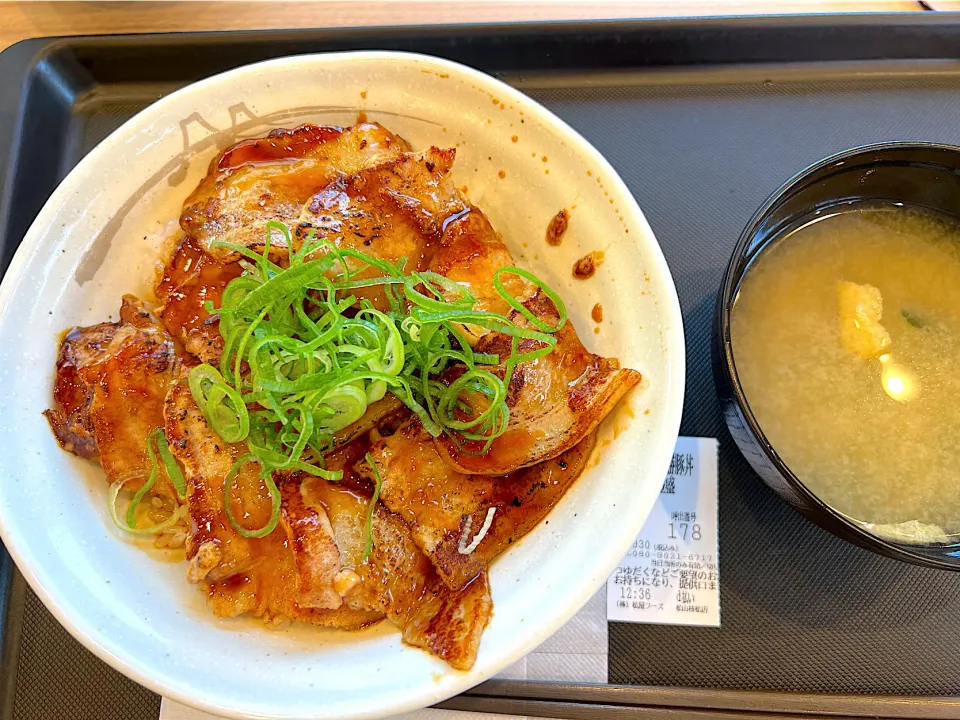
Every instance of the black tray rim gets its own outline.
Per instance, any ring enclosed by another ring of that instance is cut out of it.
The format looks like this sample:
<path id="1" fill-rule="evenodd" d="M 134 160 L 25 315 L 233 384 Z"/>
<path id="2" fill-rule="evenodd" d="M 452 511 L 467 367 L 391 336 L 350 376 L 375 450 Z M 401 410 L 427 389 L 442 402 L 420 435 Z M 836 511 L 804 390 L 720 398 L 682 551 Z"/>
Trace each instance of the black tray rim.
<path id="1" fill-rule="evenodd" d="M 44 36 L 22 38 L 0 51 L 0 57 L 36 47 L 31 66 L 60 49 L 112 48 L 176 46 L 186 44 L 253 43 L 270 39 L 287 42 L 329 42 L 342 39 L 353 43 L 379 39 L 444 38 L 457 34 L 475 37 L 542 37 L 546 34 L 609 37 L 619 34 L 665 31 L 694 32 L 832 30 L 846 33 L 870 29 L 903 30 L 927 30 L 937 28 L 953 32 L 960 31 L 960 11 L 926 11 L 918 7 L 918 11 L 780 14 L 776 15 L 723 15 L 577 20 L 529 20 L 513 22 L 388 25 L 246 30 L 175 31 L 159 32 Z M 336 52 L 311 49 L 310 53 Z"/>

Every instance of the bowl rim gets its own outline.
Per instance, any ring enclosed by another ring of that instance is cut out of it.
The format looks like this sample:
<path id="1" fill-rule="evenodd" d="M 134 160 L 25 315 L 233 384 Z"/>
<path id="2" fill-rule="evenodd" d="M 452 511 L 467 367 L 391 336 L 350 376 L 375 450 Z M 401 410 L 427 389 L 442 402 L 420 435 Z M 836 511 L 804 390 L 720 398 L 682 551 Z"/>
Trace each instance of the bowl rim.
<path id="1" fill-rule="evenodd" d="M 730 320 L 737 292 L 757 257 L 781 237 L 782 227 L 762 241 L 745 267 L 737 269 L 757 235 L 764 220 L 784 202 L 810 185 L 831 176 L 830 169 L 845 173 L 851 169 L 850 161 L 864 160 L 851 167 L 863 167 L 881 164 L 898 164 L 899 160 L 869 160 L 869 154 L 881 152 L 935 151 L 956 154 L 960 165 L 960 146 L 924 141 L 888 141 L 857 146 L 833 154 L 813 163 L 792 176 L 771 194 L 751 217 L 738 239 L 724 273 L 716 306 L 716 329 L 722 361 L 718 364 L 735 402 L 751 433 L 764 454 L 791 489 L 801 496 L 807 507 L 797 509 L 820 526 L 844 540 L 851 541 L 850 535 L 855 536 L 857 544 L 886 556 L 929 567 L 960 571 L 960 558 L 953 560 L 917 552 L 922 549 L 943 549 L 960 546 L 960 542 L 950 545 L 899 543 L 869 532 L 850 517 L 827 504 L 804 483 L 781 457 L 762 429 L 754 414 L 740 380 L 733 351 Z M 905 160 L 902 164 L 939 166 L 935 163 Z M 953 173 L 960 174 L 960 169 L 952 168 Z M 826 203 L 823 207 L 832 207 L 835 203 Z M 844 203 L 844 199 L 837 199 L 836 204 Z"/>
<path id="2" fill-rule="evenodd" d="M 290 55 L 244 65 L 201 80 L 165 96 L 124 123 L 82 159 L 53 192 L 29 228 L 15 254 L 0 285 L 0 325 L 27 263 L 43 248 L 42 240 L 57 206 L 96 162 L 115 151 L 122 141 L 142 126 L 159 120 L 173 101 L 231 82 L 241 76 L 303 65 L 310 62 L 390 61 L 418 62 L 467 78 L 524 108 L 603 174 L 610 192 L 622 198 L 621 208 L 633 225 L 644 230 L 633 241 L 641 243 L 649 260 L 649 271 L 662 287 L 658 291 L 664 359 L 662 437 L 662 446 L 652 446 L 650 470 L 665 474 L 679 430 L 685 384 L 685 349 L 682 316 L 675 284 L 656 237 L 629 189 L 609 162 L 589 142 L 549 110 L 516 89 L 478 70 L 442 58 L 414 53 L 373 50 Z M 107 637 L 93 633 L 88 620 L 60 604 L 61 591 L 47 587 L 37 570 L 42 565 L 6 518 L 15 510 L 0 503 L 0 535 L 28 584 L 61 624 L 90 651 L 122 673 L 163 696 L 218 715 L 239 718 L 261 717 L 236 706 L 225 706 L 207 699 L 202 688 L 190 686 L 183 690 L 130 650 L 114 651 Z M 524 639 L 498 661 L 496 671 L 528 653 L 555 631 L 600 588 L 586 583 L 571 583 L 565 613 L 532 633 L 523 633 Z M 605 576 L 611 574 L 642 526 L 636 520 L 608 530 L 608 541 L 598 548 L 595 568 Z M 427 687 L 413 701 L 407 700 L 389 712 L 412 710 L 462 692 L 489 676 L 472 672 L 452 673 L 457 678 L 441 691 Z M 381 717 L 381 710 L 354 712 L 355 717 Z M 302 717 L 286 714 L 281 717 Z"/>

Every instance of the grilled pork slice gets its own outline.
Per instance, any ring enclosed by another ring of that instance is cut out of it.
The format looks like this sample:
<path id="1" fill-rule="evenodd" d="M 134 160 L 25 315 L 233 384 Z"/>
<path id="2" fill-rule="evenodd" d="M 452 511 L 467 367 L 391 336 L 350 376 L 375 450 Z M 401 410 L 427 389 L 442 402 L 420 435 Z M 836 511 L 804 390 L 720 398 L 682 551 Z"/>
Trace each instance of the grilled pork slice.
<path id="1" fill-rule="evenodd" d="M 122 477 L 147 476 L 151 466 L 146 448 L 147 435 L 163 425 L 163 403 L 168 389 L 179 370 L 180 360 L 173 340 L 136 297 L 128 295 L 123 298 L 119 323 L 106 323 L 70 331 L 64 339 L 58 360 L 54 394 L 55 407 L 45 413 L 63 447 L 90 459 L 98 457 L 110 482 Z"/>
<path id="2" fill-rule="evenodd" d="M 456 151 L 431 148 L 421 153 L 405 153 L 385 163 L 336 180 L 312 197 L 305 205 L 298 221 L 297 234 L 301 240 L 311 231 L 318 238 L 327 239 L 339 248 L 357 250 L 377 258 L 396 262 L 404 257 L 406 273 L 426 269 L 446 218 L 466 207 L 455 190 L 449 174 Z M 376 287 L 353 291 L 359 297 L 366 297 L 382 310 L 388 309 L 382 288 Z M 366 267 L 355 275 L 355 280 L 380 276 L 380 271 Z M 363 264 L 348 257 L 347 264 L 354 271 Z"/>
<path id="3" fill-rule="evenodd" d="M 406 257 L 408 271 L 425 269 L 433 242 L 439 235 L 442 220 L 465 206 L 450 185 L 449 173 L 455 152 L 432 149 L 420 154 L 405 153 L 392 160 L 349 176 L 343 174 L 314 195 L 299 212 L 296 228 L 300 240 L 311 230 L 342 248 L 357 249 L 375 257 L 395 261 Z M 168 331 L 179 340 L 186 350 L 204 362 L 218 364 L 223 347 L 218 315 L 208 313 L 203 303 L 210 301 L 218 308 L 226 285 L 243 271 L 238 262 L 222 262 L 204 250 L 195 238 L 185 237 L 179 244 L 156 287 L 156 293 L 161 306 L 159 314 Z M 387 309 L 382 289 L 357 289 L 356 295 L 370 298 L 382 309 Z M 362 278 L 377 275 L 376 271 L 367 270 L 355 277 Z M 265 214 L 258 226 L 263 229 L 268 218 Z M 348 261 L 353 269 L 358 261 Z"/>
<path id="4" fill-rule="evenodd" d="M 512 257 L 482 212 L 468 204 L 456 189 L 451 173 L 457 150 L 432 147 L 420 153 L 405 153 L 390 161 L 361 171 L 350 177 L 340 177 L 310 199 L 299 218 L 297 233 L 301 239 L 311 230 L 319 238 L 328 239 L 338 247 L 358 250 L 375 257 L 394 261 L 406 257 L 406 273 L 429 269 L 465 285 L 479 300 L 478 309 L 507 313 L 511 309 L 493 287 L 494 275 L 499 268 L 512 263 Z M 502 277 L 506 289 L 526 299 L 535 290 L 526 281 L 511 275 Z M 363 295 L 375 301 L 382 298 L 382 291 L 378 289 Z M 374 275 L 376 271 L 366 271 L 357 278 Z M 347 260 L 354 267 L 359 263 Z"/>
<path id="5" fill-rule="evenodd" d="M 102 323 L 97 325 L 73 328 L 65 335 L 58 354 L 54 387 L 54 407 L 43 412 L 61 446 L 66 450 L 88 459 L 98 459 L 99 455 L 90 414 L 90 407 L 110 345 L 118 330 L 120 323 Z"/>
<path id="6" fill-rule="evenodd" d="M 327 236 L 351 247 L 382 257 L 411 256 L 402 245 L 403 237 L 397 230 L 408 231 L 407 225 L 395 229 L 390 219 L 402 214 L 425 236 L 440 237 L 445 219 L 467 210 L 467 206 L 456 190 L 450 175 L 456 153 L 455 149 L 442 149 L 431 147 L 421 153 L 405 152 L 378 165 L 367 167 L 349 176 L 340 177 L 314 195 L 304 206 L 300 224 L 315 228 L 318 236 Z"/>
<path id="7" fill-rule="evenodd" d="M 157 284 L 156 293 L 160 306 L 158 314 L 166 329 L 179 341 L 186 351 L 203 361 L 217 366 L 223 349 L 223 341 L 219 329 L 219 315 L 209 313 L 203 304 L 210 300 L 216 308 L 220 306 L 223 292 L 229 282 L 241 274 L 242 268 L 238 262 L 220 263 L 214 257 L 202 250 L 195 239 L 187 237 L 181 240 Z"/>
<path id="8" fill-rule="evenodd" d="M 555 335 L 557 342 L 555 349 L 545 357 L 518 365 L 510 383 L 507 401 L 510 411 L 508 427 L 487 452 L 478 455 L 484 446 L 479 443 L 465 443 L 462 448 L 445 436 L 435 439 L 437 449 L 448 463 L 463 473 L 500 475 L 556 457 L 579 443 L 614 407 L 623 395 L 641 380 L 640 372 L 620 368 L 617 360 L 603 358 L 586 351 L 571 323 L 567 322 Z M 476 207 L 445 222 L 443 233 L 430 264 L 430 269 L 469 287 L 483 309 L 508 315 L 516 325 L 537 330 L 522 314 L 512 309 L 494 287 L 495 274 L 502 268 L 514 264 L 511 255 L 484 215 Z M 559 319 L 558 310 L 546 295 L 522 277 L 503 272 L 501 279 L 506 291 L 549 327 L 556 327 Z M 468 328 L 473 331 L 476 352 L 497 354 L 503 363 L 510 356 L 512 338 L 500 333 Z M 542 347 L 536 341 L 522 340 L 517 350 L 522 353 Z M 504 377 L 502 365 L 498 373 Z"/>
<path id="9" fill-rule="evenodd" d="M 184 367 L 167 396 L 164 411 L 166 434 L 173 454 L 183 467 L 187 484 L 187 504 L 192 526 L 186 545 L 186 556 L 189 563 L 188 578 L 191 582 L 223 580 L 244 572 L 263 562 L 266 543 L 243 537 L 230 524 L 225 511 L 225 478 L 235 462 L 247 452 L 244 445 L 227 443 L 210 427 L 188 388 L 189 368 Z M 271 515 L 268 494 L 258 475 L 259 465 L 248 463 L 238 472 L 234 486 L 234 496 L 239 500 L 230 508 L 252 529 L 263 526 Z M 284 534 L 281 528 L 272 533 L 279 537 Z"/>
<path id="10" fill-rule="evenodd" d="M 249 612 L 269 623 L 290 619 L 344 629 L 359 629 L 386 616 L 403 629 L 407 642 L 425 647 L 460 669 L 471 667 L 492 606 L 485 577 L 458 593 L 447 589 L 414 543 L 404 522 L 378 506 L 374 514 L 373 531 L 374 550 L 365 562 L 363 556 L 369 499 L 347 487 L 334 487 L 318 478 L 278 477 L 281 493 L 281 521 L 275 530 L 263 538 L 245 538 L 232 527 L 225 513 L 224 478 L 244 448 L 224 443 L 207 424 L 188 389 L 185 371 L 168 396 L 165 412 L 172 451 L 184 466 L 188 484 L 187 502 L 193 526 L 187 544 L 188 580 L 206 583 L 212 609 L 217 616 L 232 617 Z M 250 528 L 263 526 L 269 518 L 269 496 L 251 464 L 240 471 L 231 500 L 234 517 Z M 345 447 L 327 462 L 335 470 L 338 457 L 351 461 L 356 456 Z"/>
<path id="11" fill-rule="evenodd" d="M 172 453 L 183 466 L 187 482 L 187 503 L 191 526 L 186 548 L 189 581 L 206 584 L 212 609 L 216 615 L 231 618 L 248 612 L 268 622 L 297 619 L 323 626 L 354 630 L 383 618 L 383 614 L 361 609 L 341 608 L 342 601 L 324 574 L 327 563 L 334 564 L 340 560 L 328 521 L 287 494 L 283 498 L 281 522 L 274 531 L 262 538 L 246 538 L 231 526 L 225 510 L 225 479 L 234 463 L 247 452 L 245 445 L 225 443 L 209 426 L 195 402 L 187 384 L 188 368 L 184 368 L 177 383 L 172 387 L 165 405 L 166 430 Z M 270 519 L 270 495 L 258 475 L 259 465 L 247 463 L 239 470 L 230 499 L 233 516 L 250 529 L 261 527 Z M 304 536 L 303 542 L 296 539 L 298 533 Z"/>
<path id="12" fill-rule="evenodd" d="M 404 642 L 427 650 L 443 659 L 456 669 L 469 670 L 474 664 L 481 636 L 491 616 L 492 602 L 486 573 L 482 573 L 471 583 L 459 590 L 451 590 L 439 578 L 430 562 L 420 550 L 403 520 L 378 504 L 372 515 L 372 547 L 369 556 L 364 559 L 370 498 L 349 487 L 325 481 L 319 478 L 297 475 L 284 485 L 284 492 L 299 492 L 304 505 L 329 518 L 341 558 L 333 587 L 342 596 L 345 607 L 383 614 L 401 629 Z M 309 533 L 299 534 L 295 548 L 309 541 Z"/>
<path id="13" fill-rule="evenodd" d="M 426 267 L 468 287 L 479 302 L 479 309 L 508 314 L 517 325 L 533 327 L 522 314 L 512 309 L 494 287 L 497 271 L 513 262 L 509 252 L 482 212 L 469 206 L 457 192 L 450 174 L 456 151 L 431 148 L 423 153 L 407 153 L 392 161 L 339 180 L 313 197 L 300 216 L 298 234 L 312 230 L 343 248 L 355 248 L 384 259 L 408 258 L 407 271 Z M 588 353 L 569 322 L 556 334 L 558 345 L 549 356 L 519 365 L 510 382 L 510 421 L 506 432 L 487 453 L 479 454 L 483 446 L 475 442 L 462 449 L 444 436 L 436 440 L 440 454 L 461 473 L 506 474 L 557 456 L 579 443 L 613 408 L 622 396 L 642 379 L 636 371 L 619 368 L 619 362 Z M 519 276 L 508 273 L 500 275 L 505 289 L 551 328 L 558 324 L 558 311 L 551 301 L 531 283 Z M 465 330 L 473 336 L 478 351 L 496 354 L 505 362 L 511 351 L 511 338 L 502 334 L 468 326 Z M 375 304 L 385 305 L 381 289 L 375 288 L 366 293 Z M 527 340 L 520 344 L 520 353 L 535 349 L 538 343 Z"/>
<path id="14" fill-rule="evenodd" d="M 470 207 L 465 211 L 451 216 L 443 222 L 443 232 L 431 260 L 429 269 L 467 287 L 478 300 L 478 309 L 507 315 L 511 308 L 494 287 L 494 279 L 499 268 L 514 265 L 513 257 L 482 211 L 475 207 Z M 504 274 L 501 278 L 505 288 L 511 295 L 522 301 L 528 299 L 537 289 L 524 279 L 510 274 Z M 472 333 L 478 338 L 489 331 L 477 327 Z"/>
<path id="15" fill-rule="evenodd" d="M 372 610 L 353 608 L 341 603 L 336 608 L 311 607 L 307 604 L 310 598 L 301 594 L 296 575 L 294 553 L 282 530 L 254 541 L 259 561 L 244 571 L 220 580 L 205 580 L 210 608 L 217 617 L 236 617 L 247 613 L 270 625 L 277 625 L 290 620 L 301 621 L 320 626 L 351 631 L 360 629 L 383 619 L 385 614 Z"/>
<path id="16" fill-rule="evenodd" d="M 445 461 L 460 472 L 493 475 L 501 475 L 554 458 L 576 445 L 608 415 L 623 396 L 642 379 L 638 371 L 620 368 L 618 360 L 600 357 L 589 352 L 580 341 L 572 324 L 568 321 L 554 336 L 558 343 L 551 353 L 544 357 L 517 365 L 510 381 L 506 400 L 510 413 L 506 431 L 493 442 L 489 450 L 481 454 L 484 445 L 478 441 L 458 444 L 444 434 L 433 441 Z M 498 355 L 503 363 L 510 356 L 512 338 L 493 331 L 483 336 L 475 346 L 474 351 Z M 530 313 L 555 328 L 559 319 L 556 307 L 545 294 L 539 292 L 524 304 Z M 542 347 L 538 341 L 523 339 L 517 349 L 521 354 Z M 509 315 L 516 326 L 533 328 L 531 324 L 516 310 Z M 506 372 L 501 365 L 497 372 L 502 378 Z"/>
<path id="17" fill-rule="evenodd" d="M 341 567 L 341 558 L 330 519 L 322 506 L 307 507 L 299 490 L 299 483 L 285 483 L 281 492 L 282 503 L 281 522 L 294 554 L 297 581 L 301 602 L 305 605 L 316 608 L 337 609 L 342 605 L 342 598 L 338 590 Z"/>
<path id="18" fill-rule="evenodd" d="M 548 514 L 583 470 L 595 443 L 595 433 L 588 434 L 580 443 L 553 459 L 500 477 L 462 474 L 449 465 L 437 451 L 434 442 L 414 417 L 395 433 L 373 444 L 369 452 L 382 480 L 380 499 L 389 510 L 405 520 L 417 545 L 431 561 L 445 584 L 454 589 L 462 588 L 476 577 L 502 552 L 529 532 Z M 357 468 L 361 474 L 372 477 L 374 472 L 365 462 Z"/>
<path id="19" fill-rule="evenodd" d="M 312 595 L 301 583 L 297 573 L 295 552 L 284 530 L 279 528 L 264 538 L 250 540 L 250 546 L 255 562 L 241 572 L 216 580 L 207 577 L 203 582 L 206 586 L 209 603 L 214 614 L 219 617 L 234 617 L 249 614 L 273 626 L 289 620 L 297 620 L 320 626 L 345 630 L 357 630 L 383 619 L 384 613 L 373 610 L 346 606 L 336 594 L 337 604 L 333 607 L 326 607 L 325 597 Z"/>
<path id="20" fill-rule="evenodd" d="M 403 639 L 407 644 L 425 649 L 449 663 L 455 669 L 465 671 L 472 669 L 475 663 L 482 635 L 492 615 L 493 605 L 487 573 L 483 572 L 471 584 L 453 594 L 439 582 L 431 582 L 418 604 L 407 618 L 403 627 Z"/>
<path id="21" fill-rule="evenodd" d="M 201 183 L 185 202 L 179 223 L 185 233 L 198 241 L 199 246 L 221 262 L 238 259 L 238 252 L 212 244 L 217 240 L 234 243 L 261 253 L 265 242 L 265 222 L 275 220 L 291 225 L 297 220 L 305 202 L 334 179 L 390 160 L 411 149 L 404 140 L 374 123 L 364 123 L 346 128 L 306 125 L 290 130 L 276 129 L 266 137 L 241 141 L 217 155 Z M 281 237 L 275 236 L 271 242 L 280 255 L 286 254 Z"/>

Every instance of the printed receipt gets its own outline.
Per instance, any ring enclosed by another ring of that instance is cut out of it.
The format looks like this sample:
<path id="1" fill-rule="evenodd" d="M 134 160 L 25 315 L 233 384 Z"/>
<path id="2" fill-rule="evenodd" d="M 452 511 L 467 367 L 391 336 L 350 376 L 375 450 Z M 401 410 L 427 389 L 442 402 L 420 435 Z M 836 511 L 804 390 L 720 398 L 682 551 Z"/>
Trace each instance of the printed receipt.
<path id="1" fill-rule="evenodd" d="M 607 617 L 608 621 L 709 626 L 720 627 L 718 556 L 718 492 L 717 439 L 680 437 L 658 499 L 645 525 L 628 553 L 607 583 Z"/>

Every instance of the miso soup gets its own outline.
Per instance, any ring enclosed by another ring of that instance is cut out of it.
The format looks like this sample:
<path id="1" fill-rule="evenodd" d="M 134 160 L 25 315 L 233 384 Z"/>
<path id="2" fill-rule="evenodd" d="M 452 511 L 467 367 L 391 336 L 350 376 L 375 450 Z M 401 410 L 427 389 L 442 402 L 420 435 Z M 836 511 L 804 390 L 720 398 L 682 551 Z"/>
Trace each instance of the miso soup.
<path id="1" fill-rule="evenodd" d="M 776 240 L 756 258 L 743 279 L 730 317 L 734 362 L 750 408 L 776 452 L 806 486 L 831 507 L 870 526 L 876 533 L 910 542 L 932 542 L 960 532 L 960 222 L 924 210 L 875 205 L 822 214 Z"/>

